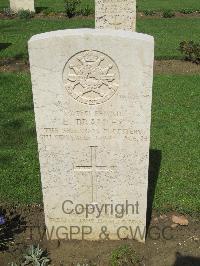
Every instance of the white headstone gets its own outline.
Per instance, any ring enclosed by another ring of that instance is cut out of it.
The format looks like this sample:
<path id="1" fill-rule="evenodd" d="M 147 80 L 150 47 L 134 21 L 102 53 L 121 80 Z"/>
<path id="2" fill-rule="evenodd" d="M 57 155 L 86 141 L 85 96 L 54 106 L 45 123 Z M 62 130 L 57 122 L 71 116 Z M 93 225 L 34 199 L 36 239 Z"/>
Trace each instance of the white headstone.
<path id="1" fill-rule="evenodd" d="M 96 25 L 95 23 L 96 28 L 103 29 L 119 29 L 126 30 L 135 31 L 136 25 L 136 0 L 95 0 L 95 17 Z"/>
<path id="2" fill-rule="evenodd" d="M 34 4 L 34 0 L 10 0 L 10 9 L 15 12 L 17 12 L 21 10 L 28 10 L 32 12 L 35 12 Z"/>
<path id="3" fill-rule="evenodd" d="M 53 234 L 48 238 L 60 238 L 98 240 L 105 237 L 104 231 L 107 227 L 107 238 L 115 240 L 128 237 L 133 237 L 135 230 L 140 230 L 143 234 L 146 224 L 148 173 L 150 133 L 154 46 L 153 37 L 147 35 L 125 31 L 84 29 L 51 32 L 33 36 L 29 42 L 29 50 L 35 114 L 39 152 L 46 223 L 48 231 Z M 140 241 L 145 241 L 137 231 L 135 237 Z"/>

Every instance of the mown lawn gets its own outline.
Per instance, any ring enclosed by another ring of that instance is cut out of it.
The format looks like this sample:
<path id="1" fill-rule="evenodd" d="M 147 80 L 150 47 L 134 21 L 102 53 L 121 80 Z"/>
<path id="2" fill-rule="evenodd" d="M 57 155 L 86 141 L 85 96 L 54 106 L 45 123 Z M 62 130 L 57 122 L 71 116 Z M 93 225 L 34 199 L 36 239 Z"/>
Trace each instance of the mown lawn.
<path id="1" fill-rule="evenodd" d="M 71 19 L 34 19 L 26 21 L 18 19 L 8 20 L 0 20 L 0 58 L 7 58 L 11 57 L 22 58 L 28 58 L 27 49 L 27 42 L 32 35 L 43 32 L 61 29 L 90 27 L 94 27 L 94 19 L 90 18 L 85 19 L 77 18 Z M 199 19 L 193 18 L 188 19 L 175 18 L 171 19 L 137 19 L 137 31 L 149 34 L 154 36 L 156 42 L 155 51 L 156 59 L 181 59 L 182 56 L 179 50 L 179 43 L 184 40 L 193 40 L 200 41 L 199 28 Z M 4 44 L 11 45 L 6 48 L 5 49 Z M 1 50 L 1 44 L 3 48 Z"/>
<path id="2" fill-rule="evenodd" d="M 64 0 L 35 0 L 36 13 L 38 11 L 42 11 L 44 9 L 49 8 L 55 11 L 56 12 L 63 12 L 65 10 L 64 7 Z M 94 0 L 81 0 L 81 2 L 80 6 L 87 6 L 87 5 L 94 8 Z M 0 10 L 4 8 L 9 7 L 9 0 L 1 0 L 0 5 Z"/>
<path id="3" fill-rule="evenodd" d="M 171 9 L 177 11 L 184 9 L 195 10 L 193 11 L 200 10 L 200 1 L 198 0 L 137 0 L 137 6 L 139 11 L 150 10 L 160 11 L 162 10 Z M 36 7 L 46 7 L 54 9 L 56 11 L 64 11 L 64 0 L 35 0 L 35 3 Z M 9 0 L 1 0 L 0 5 L 0 9 L 4 8 L 9 6 Z M 93 7 L 94 7 L 94 0 L 82 0 L 82 5 L 87 5 L 87 4 Z"/>
<path id="4" fill-rule="evenodd" d="M 200 147 L 199 124 L 200 111 L 199 106 L 200 94 L 199 90 L 200 80 L 200 75 L 192 76 L 172 76 L 161 75 L 155 77 L 154 84 L 151 141 L 151 149 L 160 151 L 162 159 L 157 184 L 154 202 L 154 208 L 160 211 L 173 210 L 182 211 L 186 213 L 192 213 L 200 211 L 200 205 L 199 168 L 200 162 L 199 151 Z M 8 202 L 32 203 L 41 202 L 40 178 L 33 108 L 30 77 L 29 74 L 0 73 L 0 93 L 2 99 L 0 105 L 1 115 L 0 140 L 0 162 L 1 166 L 0 179 L 0 200 Z"/>
<path id="5" fill-rule="evenodd" d="M 94 27 L 94 23 L 93 19 L 79 19 L 76 18 L 72 19 L 53 19 L 55 20 L 47 19 L 34 19 L 26 21 L 21 20 L 17 19 L 13 20 L 0 20 L 0 43 L 5 43 L 12 44 L 6 49 L 0 50 L 0 58 L 7 58 L 11 57 L 22 58 L 28 58 L 27 42 L 33 35 L 44 32 L 58 30 L 60 29 L 79 28 L 79 27 L 84 28 Z"/>
<path id="6" fill-rule="evenodd" d="M 0 167 L 0 201 L 7 201 L 17 203 L 17 202 L 28 203 L 39 202 L 41 199 L 41 195 L 40 182 L 38 157 L 33 108 L 32 97 L 30 76 L 23 74 L 4 74 L 0 73 L 0 92 L 1 96 L 0 107 Z"/>
<path id="7" fill-rule="evenodd" d="M 168 75 L 160 75 L 155 77 L 154 83 L 153 98 L 151 141 L 151 148 L 161 150 L 162 156 L 161 167 L 156 190 L 154 205 L 155 209 L 174 209 L 185 212 L 192 211 L 200 211 L 200 188 L 199 184 L 200 164 L 200 158 L 199 154 L 200 146 L 200 110 L 199 106 L 200 98 L 200 75 L 190 76 L 178 75 L 180 76 Z"/>
<path id="8" fill-rule="evenodd" d="M 155 53 L 156 59 L 180 59 L 183 57 L 178 49 L 181 41 L 188 40 L 192 40 L 200 42 L 200 38 L 199 31 L 200 20 L 195 18 L 191 19 L 184 19 L 180 18 L 166 19 L 160 18 L 162 19 L 143 19 L 137 20 L 137 31 L 142 33 L 146 33 L 154 36 L 155 40 Z"/>
<path id="9" fill-rule="evenodd" d="M 194 10 L 192 11 L 200 10 L 200 1 L 198 0 L 137 0 L 137 2 L 138 10 L 142 11 L 147 10 L 164 11 L 163 10 L 171 9 L 175 11 L 179 11 L 185 9 Z"/>

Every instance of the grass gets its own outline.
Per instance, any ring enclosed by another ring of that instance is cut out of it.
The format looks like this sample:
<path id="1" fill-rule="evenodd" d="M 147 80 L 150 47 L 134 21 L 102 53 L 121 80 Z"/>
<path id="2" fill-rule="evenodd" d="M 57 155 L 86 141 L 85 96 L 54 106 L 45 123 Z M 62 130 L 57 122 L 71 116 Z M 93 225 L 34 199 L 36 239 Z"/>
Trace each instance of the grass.
<path id="1" fill-rule="evenodd" d="M 64 10 L 64 0 L 35 0 L 35 4 L 36 10 L 37 12 L 37 9 L 41 11 L 42 10 L 48 8 L 50 8 L 56 12 L 63 12 Z M 94 0 L 82 0 L 81 2 L 81 6 L 85 6 L 88 5 L 94 7 Z M 2 10 L 4 8 L 9 7 L 9 0 L 1 0 L 0 5 L 0 10 Z"/>
<path id="2" fill-rule="evenodd" d="M 0 104 L 1 115 L 0 124 L 0 160 L 1 170 L 0 177 L 1 181 L 0 192 L 0 198 L 12 202 L 19 202 L 24 203 L 39 202 L 41 198 L 39 166 L 37 151 L 36 135 L 35 128 L 33 108 L 31 86 L 30 76 L 23 74 L 4 74 L 0 73 L 0 93 L 2 97 Z"/>
<path id="3" fill-rule="evenodd" d="M 196 10 L 200 10 L 200 1 L 198 0 L 137 0 L 137 2 L 138 10 L 142 11 L 147 10 L 162 11 L 167 9 L 171 9 L 175 11 L 178 11 L 185 8 L 196 11 Z"/>
<path id="4" fill-rule="evenodd" d="M 122 245 L 112 251 L 110 258 L 110 265 L 112 266 L 129 265 L 139 265 L 136 263 L 139 263 L 139 257 L 135 251 L 135 250 L 132 249 L 131 246 L 126 245 Z"/>
<path id="5" fill-rule="evenodd" d="M 152 35 L 155 39 L 155 53 L 156 59 L 181 59 L 183 58 L 179 50 L 178 50 L 180 42 L 184 40 L 192 40 L 200 42 L 200 37 L 198 33 L 199 31 L 199 20 L 194 18 L 192 19 L 184 19 L 176 18 L 166 19 L 160 18 L 162 19 L 147 19 L 143 20 L 143 19 L 137 21 L 137 31 L 140 32 Z"/>
<path id="6" fill-rule="evenodd" d="M 200 113 L 199 106 L 200 94 L 199 90 L 200 76 L 172 76 L 160 75 L 155 77 L 154 85 L 153 108 L 152 115 L 151 148 L 162 151 L 162 158 L 160 171 L 155 194 L 154 207 L 157 211 L 176 210 L 191 213 L 200 211 L 199 184 L 199 172 L 200 158 L 198 152 L 200 147 L 199 130 L 199 119 Z M 30 77 L 28 74 L 0 73 L 0 91 L 2 98 L 0 110 L 1 110 L 1 138 L 0 143 L 1 147 L 0 156 L 1 169 L 0 176 L 0 200 L 4 201 L 26 203 L 32 203 L 41 202 L 40 178 L 33 108 Z"/>
<path id="7" fill-rule="evenodd" d="M 162 153 L 161 165 L 155 193 L 153 207 L 159 211 L 175 210 L 190 214 L 200 212 L 199 170 L 200 160 L 198 152 L 200 148 L 199 126 L 200 116 L 199 104 L 200 96 L 199 88 L 200 82 L 200 75 L 191 76 L 177 75 L 157 75 L 154 81 L 154 90 L 152 116 L 151 149 L 158 150 Z M 38 156 L 31 88 L 31 83 L 29 74 L 0 73 L 0 91 L 2 99 L 0 103 L 0 163 L 1 167 L 0 178 L 0 200 L 4 202 L 35 203 L 40 203 L 42 200 Z M 94 27 L 94 19 L 89 18 L 85 19 L 75 18 L 70 20 L 66 19 L 40 19 L 22 20 L 18 19 L 6 20 L 0 20 L 0 58 L 11 58 L 28 59 L 27 42 L 30 37 L 38 33 L 62 29 L 84 27 Z M 200 42 L 199 29 L 199 18 L 147 19 L 137 19 L 137 31 L 155 36 L 155 51 L 156 59 L 181 59 L 183 55 L 178 51 L 179 43 L 184 40 L 192 40 Z M 200 10 L 200 0 L 137 0 L 138 11 L 152 10 L 161 11 L 170 9 L 176 11 L 184 9 L 193 10 Z M 64 12 L 64 0 L 35 0 L 37 11 L 49 8 L 58 12 Z M 0 10 L 9 6 L 9 0 L 0 0 Z M 94 0 L 82 0 L 82 6 L 89 4 L 94 7 Z"/>
<path id="8" fill-rule="evenodd" d="M 20 19 L 6 20 L 0 20 L 0 44 L 12 44 L 5 49 L 0 49 L 0 58 L 7 58 L 11 57 L 20 58 L 28 58 L 27 49 L 27 42 L 30 37 L 38 33 L 62 29 L 84 27 L 94 27 L 94 20 L 90 18 L 85 19 L 77 18 L 72 19 L 34 19 L 25 21 Z M 200 41 L 199 28 L 199 20 L 195 18 L 186 19 L 175 18 L 171 19 L 139 19 L 137 22 L 137 31 L 146 33 L 154 36 L 156 42 L 155 51 L 156 59 L 179 59 L 183 58 L 179 50 L 179 43 L 184 40 L 189 40 Z"/>
<path id="9" fill-rule="evenodd" d="M 12 20 L 0 20 L 0 43 L 10 43 L 13 44 L 6 49 L 0 50 L 0 58 L 7 58 L 11 57 L 20 58 L 28 58 L 27 41 L 34 35 L 39 33 L 61 29 L 84 27 L 94 27 L 94 21 L 91 19 L 80 19 L 74 18 L 76 19 L 57 19 L 53 20 L 45 19 L 35 20 L 37 19 L 30 20 L 26 20 L 26 21 L 18 19 Z"/>
<path id="10" fill-rule="evenodd" d="M 190 10 L 200 10 L 200 1 L 198 0 L 150 0 L 137 0 L 137 4 L 139 12 L 140 11 L 151 10 L 158 11 L 162 11 L 167 9 L 171 9 L 175 11 L 178 11 L 182 9 L 186 8 Z M 51 8 L 56 11 L 64 11 L 64 1 L 62 0 L 35 0 L 35 3 L 36 7 L 42 8 L 46 7 Z M 1 0 L 0 5 L 0 9 L 2 9 L 5 7 L 9 7 L 9 0 Z M 88 4 L 94 7 L 94 0 L 82 0 L 82 5 L 86 5 Z"/>
<path id="11" fill-rule="evenodd" d="M 200 199 L 199 174 L 200 158 L 199 156 L 200 142 L 199 128 L 200 124 L 200 111 L 199 106 L 200 94 L 199 90 L 200 80 L 200 75 L 192 76 L 170 76 L 160 75 L 155 78 L 154 87 L 152 120 L 151 143 L 151 148 L 161 150 L 162 154 L 162 159 L 160 173 L 158 180 L 154 203 L 154 207 L 159 210 L 177 210 L 185 212 L 196 212 L 200 211 Z"/>

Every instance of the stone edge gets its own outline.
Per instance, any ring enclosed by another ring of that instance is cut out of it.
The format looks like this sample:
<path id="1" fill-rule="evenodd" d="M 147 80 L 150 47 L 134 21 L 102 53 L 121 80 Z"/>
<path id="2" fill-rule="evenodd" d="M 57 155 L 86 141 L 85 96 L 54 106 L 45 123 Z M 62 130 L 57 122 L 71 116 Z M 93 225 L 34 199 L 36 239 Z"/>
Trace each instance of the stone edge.
<path id="1" fill-rule="evenodd" d="M 70 29 L 53 31 L 39 34 L 35 35 L 32 36 L 28 42 L 28 44 L 30 44 L 37 41 L 54 38 L 62 38 L 68 36 L 83 36 L 88 34 L 91 35 L 96 36 L 96 35 L 101 36 L 105 36 L 112 37 L 110 36 L 124 38 L 128 38 L 136 40 L 140 40 L 145 41 L 150 43 L 154 43 L 154 38 L 153 36 L 141 33 L 134 32 L 121 30 L 101 29 L 93 29 L 89 28 L 85 29 L 86 28 L 82 29 Z"/>

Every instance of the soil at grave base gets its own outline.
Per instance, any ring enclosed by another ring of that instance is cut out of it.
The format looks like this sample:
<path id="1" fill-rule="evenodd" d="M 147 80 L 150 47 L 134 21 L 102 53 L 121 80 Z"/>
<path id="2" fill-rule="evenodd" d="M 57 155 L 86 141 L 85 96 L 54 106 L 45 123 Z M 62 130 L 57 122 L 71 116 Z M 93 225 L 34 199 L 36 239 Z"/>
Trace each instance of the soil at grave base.
<path id="1" fill-rule="evenodd" d="M 195 266 L 200 265 L 200 241 L 200 234 L 199 217 L 196 218 L 187 216 L 189 222 L 189 226 L 177 226 L 176 228 L 170 229 L 166 226 L 171 226 L 172 222 L 171 220 L 172 212 L 161 216 L 157 213 L 153 213 L 149 231 L 151 234 L 147 237 L 146 244 L 139 243 L 133 240 L 115 241 L 87 242 L 87 241 L 47 241 L 45 237 L 41 237 L 44 227 L 44 221 L 43 208 L 40 206 L 14 207 L 4 205 L 3 208 L 7 209 L 10 219 L 16 215 L 20 215 L 20 221 L 24 218 L 25 226 L 22 226 L 23 230 L 14 236 L 14 240 L 7 251 L 0 252 L 0 265 L 5 266 L 12 262 L 18 262 L 27 247 L 31 244 L 40 244 L 40 246 L 48 251 L 52 266 L 70 266 L 79 264 L 83 266 L 83 264 L 104 266 L 109 265 L 111 252 L 119 246 L 127 244 L 131 246 L 139 257 L 140 263 L 136 265 L 154 266 Z M 122 266 L 127 265 L 133 265 L 131 264 L 122 264 Z M 166 240 L 172 236 L 172 240 Z"/>
<path id="2" fill-rule="evenodd" d="M 154 66 L 154 73 L 157 74 L 200 74 L 200 63 L 198 66 L 197 64 L 186 61 L 180 60 L 156 60 Z M 15 72 L 24 71 L 29 72 L 29 63 L 22 60 L 13 59 L 9 59 L 5 60 L 0 59 L 0 72 Z"/>
<path id="3" fill-rule="evenodd" d="M 64 18 L 69 19 L 66 15 L 66 14 L 62 12 L 54 13 L 53 12 L 47 15 L 41 12 L 42 13 L 36 13 L 32 19 L 43 19 L 41 18 L 48 19 L 57 19 L 61 18 L 62 19 Z M 173 18 L 196 18 L 194 17 L 199 18 L 200 16 L 200 12 L 198 11 L 188 14 L 184 14 L 180 12 L 174 12 L 174 14 Z M 151 15 L 145 15 L 145 13 L 143 12 L 137 12 L 137 17 L 140 18 L 151 18 L 153 19 L 158 18 L 162 18 L 163 16 L 163 12 L 155 12 L 155 14 Z M 17 15 L 8 16 L 6 15 L 2 12 L 0 12 L 0 19 L 14 19 L 18 17 Z M 72 18 L 71 19 L 77 18 L 82 19 L 94 18 L 95 17 L 94 14 L 92 14 L 88 16 L 83 16 L 79 15 Z"/>
<path id="4" fill-rule="evenodd" d="M 95 18 L 95 16 L 91 14 L 91 15 L 86 16 L 78 15 L 71 18 L 68 18 L 65 13 L 60 12 L 56 13 L 52 13 L 54 12 L 51 13 L 47 15 L 46 15 L 42 13 L 37 13 L 30 19 L 61 19 L 65 18 L 66 20 L 81 19 L 86 19 Z M 0 19 L 3 19 L 10 20 L 18 18 L 18 15 L 16 14 L 14 14 L 10 16 L 5 15 L 3 12 L 0 12 Z"/>
<path id="5" fill-rule="evenodd" d="M 27 61 L 11 58 L 9 59 L 0 59 L 0 72 L 17 72 L 24 71 L 28 72 L 29 70 L 29 63 Z"/>
<path id="6" fill-rule="evenodd" d="M 200 16 L 200 12 L 197 11 L 189 14 L 184 14 L 180 12 L 174 12 L 174 16 L 171 18 L 199 18 Z M 163 18 L 163 12 L 155 12 L 155 14 L 151 15 L 145 15 L 145 13 L 143 12 L 137 12 L 137 17 L 140 18 L 150 18 L 148 19 L 153 18 L 151 19 L 159 18 Z"/>
<path id="7" fill-rule="evenodd" d="M 200 74 L 200 64 L 196 64 L 188 61 L 178 60 L 156 60 L 154 64 L 154 73 L 157 74 Z"/>

